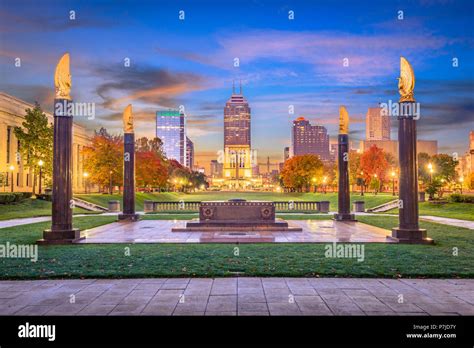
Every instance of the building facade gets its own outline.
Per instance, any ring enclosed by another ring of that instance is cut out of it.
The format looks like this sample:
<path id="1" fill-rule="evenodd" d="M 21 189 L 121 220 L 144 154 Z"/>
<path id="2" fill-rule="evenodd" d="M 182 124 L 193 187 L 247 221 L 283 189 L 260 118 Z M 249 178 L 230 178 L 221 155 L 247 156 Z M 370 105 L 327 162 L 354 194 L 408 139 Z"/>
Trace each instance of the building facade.
<path id="1" fill-rule="evenodd" d="M 223 174 L 223 163 L 219 163 L 218 160 L 211 160 L 210 167 L 210 174 L 211 178 L 222 178 Z"/>
<path id="2" fill-rule="evenodd" d="M 473 179 L 474 173 L 474 132 L 472 129 L 469 134 L 469 144 L 468 149 L 465 154 L 459 157 L 459 162 L 457 168 L 458 175 L 464 180 L 464 185 L 470 188 L 474 188 L 474 177 Z"/>
<path id="3" fill-rule="evenodd" d="M 156 116 L 156 135 L 163 143 L 163 148 L 165 155 L 168 159 L 174 159 L 184 166 L 187 166 L 186 155 L 185 117 L 184 113 L 177 110 L 163 110 L 161 111 L 157 111 Z"/>
<path id="4" fill-rule="evenodd" d="M 329 144 L 329 136 L 325 127 L 320 125 L 311 125 L 310 122 L 303 117 L 300 117 L 293 121 L 292 138 L 292 152 L 294 156 L 310 154 L 318 155 L 322 161 L 330 161 Z"/>
<path id="5" fill-rule="evenodd" d="M 33 189 L 33 172 L 25 166 L 19 154 L 19 143 L 14 133 L 14 127 L 21 127 L 24 120 L 25 113 L 25 109 L 33 109 L 34 105 L 0 91 L 0 171 L 7 180 L 3 181 L 3 187 L 0 187 L 0 191 L 7 191 L 11 190 L 11 179 L 13 173 L 13 188 L 15 192 L 31 192 Z M 89 134 L 84 127 L 77 124 L 73 124 L 73 145 L 72 149 L 73 161 L 72 184 L 74 192 L 84 192 L 85 188 L 85 179 L 83 173 L 84 156 L 82 153 L 82 149 L 90 144 L 91 139 Z M 54 116 L 46 111 L 43 111 L 52 125 L 54 121 Z M 12 165 L 14 168 L 13 172 L 9 170 Z"/>
<path id="6" fill-rule="evenodd" d="M 223 168 L 225 185 L 231 188 L 240 188 L 245 187 L 251 184 L 252 172 L 251 143 L 251 110 L 247 101 L 244 97 L 241 88 L 238 94 L 234 90 L 231 96 L 226 103 L 224 110 L 224 159 Z"/>
<path id="7" fill-rule="evenodd" d="M 186 166 L 191 170 L 193 170 L 194 166 L 194 144 L 186 135 Z"/>
<path id="8" fill-rule="evenodd" d="M 366 140 L 372 141 L 373 140 L 390 140 L 391 124 L 390 116 L 382 114 L 382 108 L 378 107 L 373 108 L 368 108 L 368 111 L 366 115 Z"/>

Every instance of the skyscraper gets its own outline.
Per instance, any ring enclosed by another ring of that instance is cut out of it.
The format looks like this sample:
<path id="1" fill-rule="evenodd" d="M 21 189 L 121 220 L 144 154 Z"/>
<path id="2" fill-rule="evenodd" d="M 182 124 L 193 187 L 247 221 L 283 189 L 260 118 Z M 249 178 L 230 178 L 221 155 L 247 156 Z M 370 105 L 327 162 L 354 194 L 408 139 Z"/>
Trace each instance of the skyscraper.
<path id="1" fill-rule="evenodd" d="M 189 169 L 193 170 L 194 166 L 194 144 L 186 135 L 186 165 Z"/>
<path id="2" fill-rule="evenodd" d="M 168 159 L 174 159 L 184 166 L 187 166 L 186 155 L 185 119 L 185 115 L 177 110 L 168 110 L 164 111 L 157 111 L 156 116 L 156 136 L 162 140 L 163 144 L 163 148 L 165 155 Z"/>
<path id="3" fill-rule="evenodd" d="M 245 180 L 252 178 L 251 155 L 251 131 L 250 124 L 251 120 L 250 116 L 251 110 L 247 101 L 244 97 L 240 85 L 240 90 L 237 94 L 234 87 L 231 96 L 227 102 L 224 109 L 224 177 L 228 185 L 232 187 L 239 187 L 245 184 Z"/>
<path id="4" fill-rule="evenodd" d="M 320 125 L 311 125 L 310 122 L 303 117 L 300 117 L 293 121 L 292 138 L 293 155 L 297 156 L 300 155 L 311 154 L 318 155 L 321 160 L 326 161 L 330 161 L 329 144 L 329 136 L 325 127 Z"/>
<path id="5" fill-rule="evenodd" d="M 391 125 L 390 122 L 390 116 L 386 115 L 382 115 L 382 109 L 379 107 L 375 107 L 373 108 L 368 108 L 368 111 L 366 115 L 366 140 L 390 140 Z"/>

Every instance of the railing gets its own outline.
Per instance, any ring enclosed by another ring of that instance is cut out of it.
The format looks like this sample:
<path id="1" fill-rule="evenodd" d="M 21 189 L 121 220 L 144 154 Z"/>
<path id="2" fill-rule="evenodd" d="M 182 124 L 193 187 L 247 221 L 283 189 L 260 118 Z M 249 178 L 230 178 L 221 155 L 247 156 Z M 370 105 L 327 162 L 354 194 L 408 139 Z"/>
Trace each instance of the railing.
<path id="1" fill-rule="evenodd" d="M 274 203 L 276 212 L 320 212 L 325 213 L 329 212 L 330 206 L 329 201 L 278 201 Z M 198 212 L 201 202 L 197 201 L 174 201 L 170 202 L 154 201 L 144 201 L 144 209 L 145 213 L 150 212 Z"/>

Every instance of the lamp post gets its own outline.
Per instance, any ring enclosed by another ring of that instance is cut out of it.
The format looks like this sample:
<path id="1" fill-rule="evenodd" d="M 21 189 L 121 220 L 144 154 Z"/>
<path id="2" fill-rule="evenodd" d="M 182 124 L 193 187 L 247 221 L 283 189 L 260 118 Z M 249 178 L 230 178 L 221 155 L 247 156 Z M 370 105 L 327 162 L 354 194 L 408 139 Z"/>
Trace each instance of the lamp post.
<path id="1" fill-rule="evenodd" d="M 112 175 L 113 171 L 111 169 L 109 172 L 109 194 L 112 195 Z"/>
<path id="2" fill-rule="evenodd" d="M 13 173 L 15 169 L 16 168 L 12 165 L 10 165 L 9 169 L 11 172 L 11 191 L 13 194 L 14 190 L 14 175 L 13 177 L 14 173 Z"/>
<path id="3" fill-rule="evenodd" d="M 88 172 L 84 172 L 83 175 L 85 182 L 84 181 L 85 188 L 85 192 L 87 195 L 88 191 L 88 178 L 89 174 Z"/>
<path id="4" fill-rule="evenodd" d="M 44 164 L 44 163 L 41 159 L 38 161 L 39 171 L 39 193 L 41 196 L 42 192 L 42 167 Z"/>
<path id="5" fill-rule="evenodd" d="M 432 163 L 430 163 L 428 164 L 428 168 L 430 175 L 430 185 L 432 182 L 433 166 Z"/>
<path id="6" fill-rule="evenodd" d="M 361 196 L 364 196 L 364 186 L 365 182 L 364 177 L 363 178 L 364 172 L 362 171 L 360 172 L 361 176 Z"/>
<path id="7" fill-rule="evenodd" d="M 326 187 L 327 177 L 325 177 L 327 176 L 323 177 L 323 186 L 324 184 L 323 191 L 325 195 L 326 193 Z"/>
<path id="8" fill-rule="evenodd" d="M 460 192 L 462 195 L 463 191 L 462 191 L 463 189 L 463 184 L 464 178 L 462 177 L 461 176 L 459 180 L 460 184 Z"/>
<path id="9" fill-rule="evenodd" d="M 314 177 L 312 178 L 313 188 L 313 193 L 316 193 L 316 178 Z"/>
<path id="10" fill-rule="evenodd" d="M 378 192 L 377 186 L 375 185 L 374 190 L 374 194 L 375 196 Z M 378 178 L 377 174 L 374 174 L 374 177 L 376 181 L 375 184 L 378 184 L 377 183 L 377 179 L 378 181 L 377 176 Z"/>
<path id="11" fill-rule="evenodd" d="M 396 175 L 395 171 L 392 170 L 391 174 L 392 178 L 392 195 L 395 196 L 395 175 Z"/>

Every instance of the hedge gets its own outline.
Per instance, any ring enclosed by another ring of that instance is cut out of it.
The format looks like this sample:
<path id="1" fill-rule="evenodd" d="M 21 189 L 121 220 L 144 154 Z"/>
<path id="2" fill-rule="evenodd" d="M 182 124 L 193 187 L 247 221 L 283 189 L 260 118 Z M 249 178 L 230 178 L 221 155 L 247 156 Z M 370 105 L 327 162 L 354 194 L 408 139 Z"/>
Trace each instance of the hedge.
<path id="1" fill-rule="evenodd" d="M 452 202 L 459 203 L 474 203 L 474 195 L 458 194 L 451 194 L 450 199 Z"/>
<path id="2" fill-rule="evenodd" d="M 15 192 L 11 193 L 0 192 L 0 204 L 7 204 L 16 203 L 28 198 L 32 197 L 32 192 Z"/>

